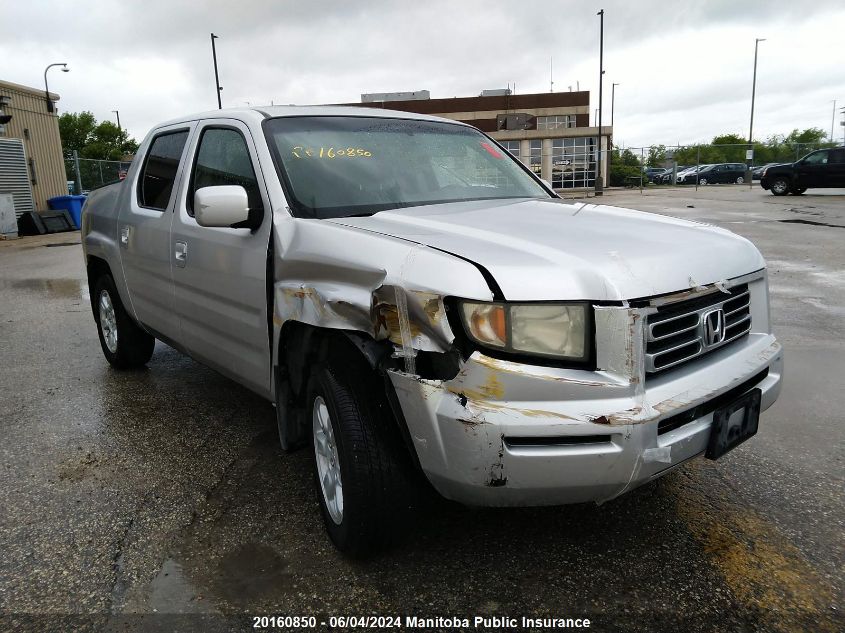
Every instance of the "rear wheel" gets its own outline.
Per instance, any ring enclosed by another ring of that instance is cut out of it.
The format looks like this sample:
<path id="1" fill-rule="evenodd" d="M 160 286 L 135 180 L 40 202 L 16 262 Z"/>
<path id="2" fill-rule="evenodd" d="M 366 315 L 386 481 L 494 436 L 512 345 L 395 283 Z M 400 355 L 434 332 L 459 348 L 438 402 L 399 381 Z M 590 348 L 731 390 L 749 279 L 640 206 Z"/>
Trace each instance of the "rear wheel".
<path id="1" fill-rule="evenodd" d="M 112 277 L 108 274 L 103 274 L 97 279 L 92 300 L 92 305 L 102 350 L 108 362 L 113 366 L 120 369 L 129 369 L 143 366 L 151 359 L 156 339 L 140 328 L 128 314 L 123 306 Z"/>
<path id="2" fill-rule="evenodd" d="M 743 184 L 744 182 L 744 177 L 740 176 L 736 178 L 736 184 Z"/>
<path id="3" fill-rule="evenodd" d="M 411 489 L 408 481 L 407 456 L 382 394 L 378 393 L 368 376 L 349 368 L 349 363 L 331 362 L 316 369 L 310 381 L 307 401 L 315 458 L 314 463 L 317 494 L 326 529 L 336 548 L 351 556 L 364 557 L 388 544 L 396 532 L 394 527 L 409 506 Z"/>
<path id="4" fill-rule="evenodd" d="M 790 187 L 790 183 L 788 179 L 780 177 L 773 180 L 770 187 L 771 191 L 774 195 L 779 196 L 788 195 Z"/>
<path id="5" fill-rule="evenodd" d="M 699 184 L 702 185 L 707 185 L 708 183 L 708 182 L 707 178 L 702 178 L 699 180 Z"/>

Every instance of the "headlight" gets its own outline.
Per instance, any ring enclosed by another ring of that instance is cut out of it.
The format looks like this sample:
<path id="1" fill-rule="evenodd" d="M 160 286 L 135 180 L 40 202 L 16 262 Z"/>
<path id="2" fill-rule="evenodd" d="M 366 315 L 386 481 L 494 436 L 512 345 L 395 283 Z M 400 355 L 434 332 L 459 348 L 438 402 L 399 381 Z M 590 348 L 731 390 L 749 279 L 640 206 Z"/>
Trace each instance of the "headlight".
<path id="1" fill-rule="evenodd" d="M 584 304 L 547 303 L 535 304 L 482 303 L 465 301 L 460 304 L 460 312 L 466 332 L 478 344 L 510 353 L 520 353 L 578 361 L 586 361 L 590 355 L 588 341 L 588 306 Z"/>

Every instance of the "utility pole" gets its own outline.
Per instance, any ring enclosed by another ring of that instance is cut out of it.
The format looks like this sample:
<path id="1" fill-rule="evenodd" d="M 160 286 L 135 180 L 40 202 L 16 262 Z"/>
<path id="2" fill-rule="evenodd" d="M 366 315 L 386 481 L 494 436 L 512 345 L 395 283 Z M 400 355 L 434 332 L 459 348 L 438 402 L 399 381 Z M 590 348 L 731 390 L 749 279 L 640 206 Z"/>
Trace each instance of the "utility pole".
<path id="1" fill-rule="evenodd" d="M 751 106 L 750 123 L 748 141 L 748 148 L 751 153 L 747 160 L 747 170 L 746 175 L 750 187 L 753 187 L 751 169 L 753 165 L 753 132 L 754 110 L 756 91 L 756 79 L 758 52 L 758 46 L 760 41 L 765 41 L 765 38 L 755 38 L 755 44 L 754 67 L 753 73 L 752 92 Z"/>
<path id="2" fill-rule="evenodd" d="M 215 40 L 219 37 L 212 33 L 211 34 L 211 40 L 215 78 L 216 89 L 218 105 L 218 109 L 222 109 L 221 94 L 222 88 L 219 83 L 219 78 L 216 51 Z"/>
<path id="3" fill-rule="evenodd" d="M 594 196 L 603 196 L 602 166 L 602 96 L 603 76 L 604 72 L 603 67 L 603 25 L 604 11 L 602 8 L 597 14 L 600 18 L 600 67 L 599 90 L 598 125 L 598 137 L 595 188 Z"/>
<path id="4" fill-rule="evenodd" d="M 621 84 L 617 83 L 612 83 L 612 90 L 611 113 L 611 128 L 613 128 L 614 120 L 615 92 L 615 87 Z M 609 141 L 608 148 L 609 152 L 608 157 L 608 173 L 610 173 L 611 166 L 612 162 L 612 153 L 613 149 L 611 140 L 612 138 L 612 132 Z M 641 186 L 642 184 L 642 178 L 641 180 Z"/>
<path id="5" fill-rule="evenodd" d="M 553 74 L 553 57 L 551 57 L 550 60 L 550 93 L 554 93 L 553 85 L 554 87 Z"/>
<path id="6" fill-rule="evenodd" d="M 122 129 L 119 116 L 119 112 L 118 110 L 114 110 L 111 112 L 116 114 L 117 124 L 119 131 L 122 131 Z"/>

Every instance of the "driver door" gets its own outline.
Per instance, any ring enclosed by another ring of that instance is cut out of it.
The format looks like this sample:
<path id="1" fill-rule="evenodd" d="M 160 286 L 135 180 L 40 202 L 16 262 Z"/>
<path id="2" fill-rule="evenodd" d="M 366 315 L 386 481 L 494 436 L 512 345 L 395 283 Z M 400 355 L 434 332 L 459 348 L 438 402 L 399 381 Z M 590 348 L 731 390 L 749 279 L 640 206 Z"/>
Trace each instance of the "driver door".
<path id="1" fill-rule="evenodd" d="M 801 188 L 810 188 L 824 186 L 824 182 L 828 167 L 829 150 L 820 150 L 807 155 L 797 164 L 796 173 L 797 186 Z"/>

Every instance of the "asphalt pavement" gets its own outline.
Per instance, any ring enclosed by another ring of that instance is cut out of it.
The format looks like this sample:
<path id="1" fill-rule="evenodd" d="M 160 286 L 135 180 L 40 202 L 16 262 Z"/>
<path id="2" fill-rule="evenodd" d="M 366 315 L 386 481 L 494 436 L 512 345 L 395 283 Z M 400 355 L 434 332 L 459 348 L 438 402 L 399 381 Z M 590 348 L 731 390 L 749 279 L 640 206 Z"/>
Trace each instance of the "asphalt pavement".
<path id="1" fill-rule="evenodd" d="M 717 462 L 696 460 L 662 479 L 606 504 L 536 509 L 473 509 L 433 499 L 420 508 L 395 546 L 372 561 L 354 562 L 337 554 L 324 532 L 314 494 L 309 451 L 285 454 L 279 449 L 271 404 L 161 343 L 145 371 L 117 372 L 102 357 L 91 312 L 78 232 L 0 242 L 0 630 L 248 630 L 254 616 L 316 615 L 319 622 L 338 615 L 495 616 L 590 617 L 593 630 L 748 631 L 842 630 L 845 587 L 845 413 L 845 191 L 776 198 L 755 186 L 708 187 L 608 191 L 600 202 L 714 223 L 752 239 L 768 260 L 774 330 L 785 347 L 786 373 L 781 399 L 762 416 L 759 434 Z"/>

